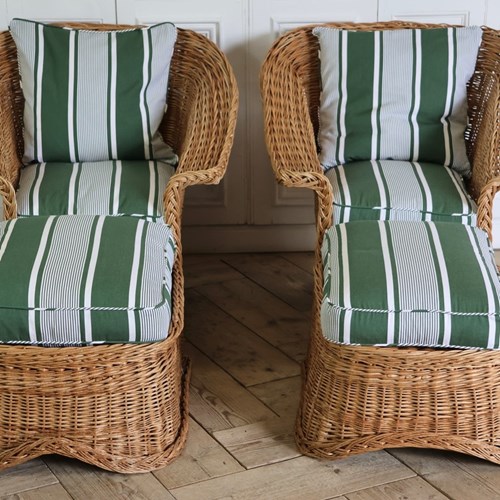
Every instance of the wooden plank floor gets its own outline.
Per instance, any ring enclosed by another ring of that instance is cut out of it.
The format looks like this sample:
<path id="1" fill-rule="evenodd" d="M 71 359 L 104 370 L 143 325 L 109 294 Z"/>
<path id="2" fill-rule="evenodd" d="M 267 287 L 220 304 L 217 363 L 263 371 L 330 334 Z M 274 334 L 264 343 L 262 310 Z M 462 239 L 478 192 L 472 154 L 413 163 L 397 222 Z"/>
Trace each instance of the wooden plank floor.
<path id="1" fill-rule="evenodd" d="M 500 467 L 471 457 L 446 452 L 406 449 L 376 452 L 332 462 L 301 457 L 293 443 L 293 427 L 300 389 L 300 362 L 304 357 L 309 329 L 312 283 L 312 253 L 290 254 L 251 254 L 186 256 L 185 261 L 186 287 L 186 306 L 185 351 L 193 361 L 190 409 L 191 417 L 189 437 L 185 451 L 172 465 L 153 473 L 132 475 L 113 474 L 79 462 L 55 456 L 44 457 L 0 473 L 0 499 L 38 500 L 191 499 L 307 499 L 381 500 L 394 499 L 500 499 Z"/>

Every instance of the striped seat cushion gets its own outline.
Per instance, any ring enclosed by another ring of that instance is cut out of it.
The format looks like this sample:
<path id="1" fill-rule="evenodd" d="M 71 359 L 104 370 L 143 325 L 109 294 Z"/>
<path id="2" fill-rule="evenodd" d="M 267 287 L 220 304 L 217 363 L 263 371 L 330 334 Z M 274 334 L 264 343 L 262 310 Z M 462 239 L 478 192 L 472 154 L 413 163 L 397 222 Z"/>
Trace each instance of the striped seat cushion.
<path id="1" fill-rule="evenodd" d="M 172 270 L 175 248 L 170 228 L 166 224 L 149 222 L 137 218 L 78 215 L 22 218 L 0 223 L 0 297 L 0 342 L 42 345 L 86 345 L 100 343 L 136 343 L 158 341 L 167 338 L 171 316 Z"/>
<path id="2" fill-rule="evenodd" d="M 129 215 L 140 216 L 155 220 L 163 216 L 163 194 L 169 180 L 176 170 L 164 161 L 116 161 L 69 163 L 58 162 L 30 164 L 22 169 L 17 194 L 18 213 L 20 216 L 81 214 L 96 215 Z"/>
<path id="3" fill-rule="evenodd" d="M 500 287 L 492 252 L 485 233 L 479 229 L 464 225 L 438 222 L 392 221 L 355 221 L 345 224 L 335 225 L 326 232 L 322 249 L 324 272 L 324 294 L 321 310 L 321 322 L 323 334 L 327 339 L 338 343 L 388 346 L 414 346 L 499 349 L 500 345 Z"/>
<path id="4" fill-rule="evenodd" d="M 476 205 L 466 192 L 463 181 L 459 174 L 449 168 L 423 162 L 411 162 L 390 160 L 353 162 L 330 169 L 325 174 L 332 184 L 334 209 L 334 223 L 341 223 L 357 220 L 424 220 L 456 222 L 476 226 Z"/>
<path id="5" fill-rule="evenodd" d="M 483 31 L 478 27 L 423 29 L 408 29 L 362 32 L 320 27 L 312 31 L 319 38 L 323 89 L 321 98 L 319 143 L 321 148 L 320 161 L 327 168 L 352 161 L 387 159 L 430 162 L 451 167 L 466 176 L 470 171 L 464 140 L 464 133 L 467 121 L 466 85 L 473 73 Z"/>
<path id="6" fill-rule="evenodd" d="M 171 149 L 164 143 L 157 129 L 165 113 L 169 68 L 177 33 L 173 24 L 165 23 L 143 28 L 113 31 L 93 31 L 58 27 L 28 20 L 13 19 L 9 27 L 16 45 L 23 93 L 25 98 L 24 119 L 24 162 L 64 161 L 71 162 L 123 159 L 131 160 L 176 158 Z"/>

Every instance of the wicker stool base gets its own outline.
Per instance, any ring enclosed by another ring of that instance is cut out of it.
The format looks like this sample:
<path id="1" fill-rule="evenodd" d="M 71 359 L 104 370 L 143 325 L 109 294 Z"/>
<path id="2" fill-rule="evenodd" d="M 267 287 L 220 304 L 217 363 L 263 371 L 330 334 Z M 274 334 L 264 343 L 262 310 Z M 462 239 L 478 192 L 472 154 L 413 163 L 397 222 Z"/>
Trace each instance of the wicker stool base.
<path id="1" fill-rule="evenodd" d="M 185 442 L 187 431 L 187 400 L 189 377 L 189 363 L 180 358 L 179 338 L 169 338 L 156 344 L 48 348 L 7 346 L 0 346 L 0 469 L 16 465 L 41 455 L 54 453 L 78 459 L 111 471 L 130 473 L 149 471 L 163 467 L 179 454 Z"/>
<path id="2" fill-rule="evenodd" d="M 409 447 L 434 448 L 457 451 L 500 464 L 500 352 L 494 351 L 346 346 L 330 343 L 316 329 L 312 337 L 296 430 L 297 444 L 301 452 L 311 456 L 333 459 L 386 448 Z"/>

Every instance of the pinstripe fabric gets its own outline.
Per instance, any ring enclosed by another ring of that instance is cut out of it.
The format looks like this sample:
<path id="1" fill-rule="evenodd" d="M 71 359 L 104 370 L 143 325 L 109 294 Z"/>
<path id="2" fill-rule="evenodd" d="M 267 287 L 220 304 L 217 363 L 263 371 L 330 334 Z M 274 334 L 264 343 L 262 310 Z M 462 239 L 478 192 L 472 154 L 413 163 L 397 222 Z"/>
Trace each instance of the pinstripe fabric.
<path id="1" fill-rule="evenodd" d="M 469 226 L 438 222 L 393 221 L 356 221 L 332 226 L 326 233 L 322 248 L 324 271 L 324 296 L 321 309 L 321 322 L 324 336 L 331 341 L 349 344 L 473 348 L 500 348 L 500 286 L 492 251 L 485 232 Z M 333 276 L 343 283 L 334 285 Z"/>
<path id="2" fill-rule="evenodd" d="M 16 283 L 15 287 L 4 287 L 0 292 L 0 343 L 25 343 L 47 345 L 77 345 L 107 342 L 116 343 L 158 341 L 167 337 L 171 314 L 172 267 L 175 255 L 175 247 L 169 226 L 162 223 L 154 223 L 135 218 L 80 215 L 68 216 L 33 217 L 0 223 L 0 279 Z"/>
<path id="3" fill-rule="evenodd" d="M 19 187 L 17 194 L 18 212 L 20 216 L 80 214 L 93 215 L 133 215 L 155 220 L 163 216 L 163 194 L 169 180 L 175 171 L 174 167 L 162 161 L 107 161 L 103 162 L 65 163 L 60 162 L 35 164 L 24 167 L 21 171 Z"/>
<path id="4" fill-rule="evenodd" d="M 391 220 L 442 221 L 455 222 L 475 226 L 477 208 L 475 203 L 466 192 L 463 181 L 459 174 L 449 168 L 423 162 L 411 162 L 391 160 L 372 161 L 353 162 L 330 169 L 325 173 L 332 186 L 334 207 L 334 223 L 343 223 L 355 220 Z"/>
<path id="5" fill-rule="evenodd" d="M 163 141 L 158 131 L 165 110 L 169 68 L 177 33 L 173 24 L 164 23 L 147 28 L 107 32 L 79 30 L 62 28 L 26 20 L 13 19 L 10 27 L 17 49 L 24 96 L 25 150 L 23 162 L 61 161 L 66 162 L 97 161 L 125 158 L 129 160 L 154 159 L 167 159 L 174 163 L 177 159 L 173 152 Z"/>
<path id="6" fill-rule="evenodd" d="M 482 34 L 480 27 L 394 30 L 366 32 L 347 31 L 319 26 L 312 31 L 319 38 L 322 82 L 319 138 L 321 163 L 325 169 L 352 161 L 389 159 L 413 161 L 426 161 L 451 167 L 463 175 L 470 175 L 470 168 L 465 149 L 464 134 L 467 123 L 466 85 L 473 73 Z"/>

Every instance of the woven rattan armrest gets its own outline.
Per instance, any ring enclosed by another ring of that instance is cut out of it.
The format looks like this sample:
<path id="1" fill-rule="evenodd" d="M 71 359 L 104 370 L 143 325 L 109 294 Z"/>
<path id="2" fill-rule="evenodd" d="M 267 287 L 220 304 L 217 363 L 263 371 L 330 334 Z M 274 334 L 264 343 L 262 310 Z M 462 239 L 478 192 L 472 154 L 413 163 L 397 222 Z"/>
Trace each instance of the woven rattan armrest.
<path id="1" fill-rule="evenodd" d="M 318 89 L 307 85 L 311 81 L 310 74 L 317 72 L 317 48 L 310 32 L 300 28 L 285 38 L 276 41 L 263 64 L 260 76 L 261 92 L 263 101 L 265 138 L 271 162 L 277 181 L 288 187 L 301 187 L 313 189 L 317 196 L 316 201 L 318 230 L 324 229 L 332 224 L 332 193 L 330 185 L 319 162 L 311 111 L 317 108 Z"/>
<path id="2" fill-rule="evenodd" d="M 500 78 L 498 74 L 489 76 L 491 80 L 488 91 L 484 97 L 485 101 L 481 110 L 481 120 L 474 138 L 474 148 L 472 158 L 472 175 L 469 185 L 469 189 L 473 197 L 477 199 L 478 205 L 478 225 L 487 231 L 491 239 L 493 215 L 493 203 L 495 195 L 500 189 Z"/>

